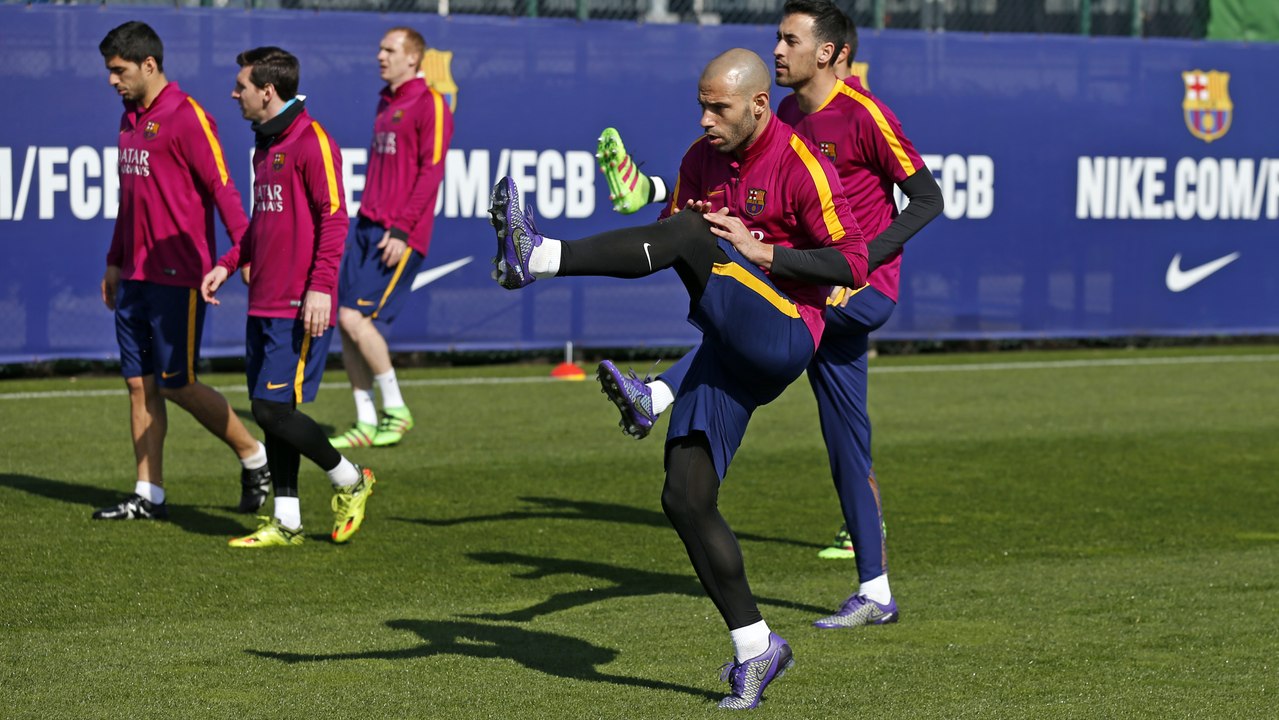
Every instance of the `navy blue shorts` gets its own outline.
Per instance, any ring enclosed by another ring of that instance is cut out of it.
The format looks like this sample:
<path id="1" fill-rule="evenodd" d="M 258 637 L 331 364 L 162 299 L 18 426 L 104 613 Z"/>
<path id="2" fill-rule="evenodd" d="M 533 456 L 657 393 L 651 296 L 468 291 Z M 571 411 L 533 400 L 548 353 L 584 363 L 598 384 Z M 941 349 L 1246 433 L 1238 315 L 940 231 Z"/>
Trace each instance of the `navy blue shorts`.
<path id="1" fill-rule="evenodd" d="M 703 342 L 695 352 L 685 376 L 675 394 L 678 399 L 671 414 L 667 442 L 701 431 L 708 439 L 716 471 L 722 481 L 754 410 L 778 397 L 787 386 L 800 376 L 814 355 L 814 339 L 793 302 L 773 285 L 761 269 L 743 258 L 726 240 L 719 243 L 729 257 L 729 262 L 716 265 L 700 300 L 688 320 L 703 332 Z"/>
<path id="2" fill-rule="evenodd" d="M 123 376 L 127 378 L 140 377 L 154 374 L 162 387 L 179 388 L 195 383 L 206 305 L 198 290 L 184 287 L 162 285 L 150 282 L 125 280 L 119 284 L 116 297 L 115 323 Z"/>
<path id="3" fill-rule="evenodd" d="M 386 232 L 384 228 L 360 215 L 352 225 L 341 265 L 338 297 L 340 306 L 357 310 L 385 330 L 404 307 L 411 293 L 411 284 L 425 257 L 411 248 L 407 249 L 396 266 L 386 266 L 381 259 L 382 251 L 377 247 Z"/>
<path id="4" fill-rule="evenodd" d="M 309 335 L 299 319 L 249 317 L 246 326 L 246 369 L 248 390 L 251 398 L 295 405 L 312 401 L 318 393 L 334 329 L 329 327 L 319 339 Z"/>

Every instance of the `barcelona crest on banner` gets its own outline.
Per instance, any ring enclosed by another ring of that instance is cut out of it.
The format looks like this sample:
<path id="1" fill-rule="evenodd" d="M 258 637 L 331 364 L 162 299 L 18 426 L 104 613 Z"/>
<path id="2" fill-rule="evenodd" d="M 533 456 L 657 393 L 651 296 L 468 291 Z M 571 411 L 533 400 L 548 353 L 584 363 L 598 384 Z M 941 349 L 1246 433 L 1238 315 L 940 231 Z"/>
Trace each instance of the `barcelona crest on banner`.
<path id="1" fill-rule="evenodd" d="M 283 152 L 276 152 L 273 156 L 272 165 L 273 169 L 277 171 L 281 170 L 285 163 L 286 154 Z"/>
<path id="2" fill-rule="evenodd" d="M 749 188 L 747 196 L 745 206 L 747 213 L 753 216 L 757 216 L 763 211 L 765 206 L 766 192 L 764 189 L 756 188 Z"/>
<path id="3" fill-rule="evenodd" d="M 148 121 L 145 126 L 144 131 L 144 135 L 145 139 L 150 140 L 158 136 L 160 129 L 160 123 L 155 121 Z"/>
<path id="4" fill-rule="evenodd" d="M 1183 102 L 1183 109 L 1186 125 L 1194 136 L 1209 143 L 1225 135 L 1228 131 L 1232 122 L 1233 104 L 1228 92 L 1229 73 L 1212 70 L 1208 71 L 1194 70 L 1182 73 L 1185 85 L 1185 96 Z"/>
<path id="5" fill-rule="evenodd" d="M 444 96 L 449 105 L 450 111 L 456 111 L 458 88 L 451 74 L 452 51 L 443 51 L 432 48 L 425 52 L 419 67 L 420 73 L 430 87 Z"/>

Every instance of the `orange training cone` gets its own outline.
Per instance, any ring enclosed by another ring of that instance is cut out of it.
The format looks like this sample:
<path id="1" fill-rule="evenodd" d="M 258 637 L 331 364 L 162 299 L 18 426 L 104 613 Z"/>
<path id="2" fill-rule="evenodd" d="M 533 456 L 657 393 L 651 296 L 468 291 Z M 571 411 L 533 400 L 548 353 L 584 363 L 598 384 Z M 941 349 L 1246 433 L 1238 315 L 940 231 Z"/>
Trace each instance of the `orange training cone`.
<path id="1" fill-rule="evenodd" d="M 550 377 L 556 380 L 579 381 L 584 381 L 586 376 L 585 371 L 571 360 L 573 355 L 571 341 L 566 343 L 565 361 L 557 365 L 550 373 Z"/>

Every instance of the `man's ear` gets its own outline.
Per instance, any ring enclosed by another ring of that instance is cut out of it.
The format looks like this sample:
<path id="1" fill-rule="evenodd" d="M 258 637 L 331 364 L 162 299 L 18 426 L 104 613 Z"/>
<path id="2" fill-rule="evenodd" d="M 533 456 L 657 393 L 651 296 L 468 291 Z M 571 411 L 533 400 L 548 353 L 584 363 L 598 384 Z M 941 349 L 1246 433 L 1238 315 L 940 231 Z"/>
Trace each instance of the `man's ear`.
<path id="1" fill-rule="evenodd" d="M 829 66 L 836 56 L 835 46 L 834 43 L 825 43 L 820 46 L 817 57 L 819 64 Z"/>

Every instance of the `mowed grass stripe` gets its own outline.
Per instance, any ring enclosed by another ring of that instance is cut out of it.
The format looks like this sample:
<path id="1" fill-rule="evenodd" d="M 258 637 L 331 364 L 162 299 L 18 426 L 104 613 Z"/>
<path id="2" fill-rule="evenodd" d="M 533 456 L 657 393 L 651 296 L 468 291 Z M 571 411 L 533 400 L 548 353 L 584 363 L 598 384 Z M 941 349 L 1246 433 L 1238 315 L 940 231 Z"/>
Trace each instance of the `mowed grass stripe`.
<path id="1" fill-rule="evenodd" d="M 1279 361 L 1279 354 L 1271 355 L 1215 355 L 1144 358 L 1100 358 L 1076 360 L 1022 361 L 991 363 L 879 366 L 870 368 L 870 374 L 977 372 L 1017 370 L 1064 369 L 1110 367 L 1134 367 L 1160 365 L 1179 365 L 1213 363 L 1262 363 Z M 426 387 L 563 382 L 551 377 L 524 376 L 520 377 L 462 377 L 427 379 L 403 379 L 398 382 L 403 387 Z M 0 393 L 0 400 L 32 400 L 67 397 L 116 397 L 126 395 L 125 389 L 93 389 Z M 214 388 L 221 393 L 244 393 L 248 390 L 241 385 L 219 385 Z M 350 387 L 346 382 L 323 382 L 320 387 L 324 389 L 336 389 Z"/>

